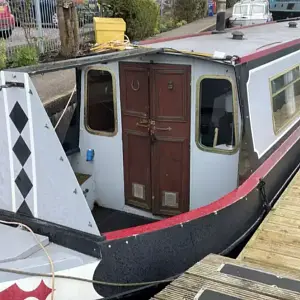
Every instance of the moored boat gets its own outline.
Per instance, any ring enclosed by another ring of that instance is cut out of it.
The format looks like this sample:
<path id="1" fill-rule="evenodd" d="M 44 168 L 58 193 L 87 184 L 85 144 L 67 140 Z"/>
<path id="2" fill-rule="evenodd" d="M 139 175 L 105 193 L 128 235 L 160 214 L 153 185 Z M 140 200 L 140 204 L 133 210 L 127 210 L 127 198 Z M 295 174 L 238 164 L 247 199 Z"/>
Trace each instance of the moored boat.
<path id="1" fill-rule="evenodd" d="M 3 238 L 0 253 L 0 299 L 16 299 L 19 295 L 41 299 L 96 299 L 125 294 L 177 275 L 210 253 L 226 254 L 250 235 L 268 211 L 298 167 L 300 144 L 299 110 L 300 80 L 298 23 L 281 22 L 244 28 L 242 33 L 230 31 L 218 34 L 204 34 L 144 42 L 139 48 L 38 66 L 32 68 L 1 72 L 0 111 L 1 132 L 0 137 L 1 166 L 0 171 L 0 228 Z M 77 94 L 75 102 L 70 103 L 69 109 L 73 114 L 67 123 L 67 128 L 60 140 L 43 107 L 28 74 L 49 72 L 68 68 L 76 68 Z M 30 232 L 7 226 L 12 224 L 26 224 L 36 235 L 37 243 Z"/>
<path id="2" fill-rule="evenodd" d="M 233 9 L 232 15 L 229 19 L 229 23 L 230 27 L 242 26 L 246 26 L 265 23 L 270 22 L 273 20 L 272 14 L 269 9 L 269 0 L 243 0 L 234 4 Z"/>

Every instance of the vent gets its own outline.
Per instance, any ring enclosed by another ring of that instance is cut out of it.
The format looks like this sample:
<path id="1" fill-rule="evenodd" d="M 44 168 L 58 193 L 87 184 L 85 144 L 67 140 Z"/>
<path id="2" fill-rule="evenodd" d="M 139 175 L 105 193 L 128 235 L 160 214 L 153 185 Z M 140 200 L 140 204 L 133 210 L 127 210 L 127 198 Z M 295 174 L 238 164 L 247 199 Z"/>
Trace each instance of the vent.
<path id="1" fill-rule="evenodd" d="M 232 38 L 235 40 L 242 40 L 244 35 L 241 31 L 234 31 L 232 34 Z"/>
<path id="2" fill-rule="evenodd" d="M 132 193 L 133 197 L 143 200 L 145 200 L 145 186 L 140 184 L 134 183 L 132 185 Z"/>
<path id="3" fill-rule="evenodd" d="M 291 28 L 296 28 L 297 26 L 297 22 L 293 21 L 292 21 L 288 23 L 290 29 Z"/>
<path id="4" fill-rule="evenodd" d="M 163 191 L 162 196 L 162 205 L 166 207 L 178 208 L 178 193 L 176 192 L 171 192 Z"/>

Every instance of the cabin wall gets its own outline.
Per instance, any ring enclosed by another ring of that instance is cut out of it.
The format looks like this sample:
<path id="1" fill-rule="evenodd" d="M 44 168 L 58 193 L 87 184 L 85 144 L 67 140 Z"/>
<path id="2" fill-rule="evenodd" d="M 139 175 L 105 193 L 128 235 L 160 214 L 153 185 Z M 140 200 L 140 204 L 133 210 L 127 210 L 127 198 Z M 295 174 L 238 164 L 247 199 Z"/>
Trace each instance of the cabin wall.
<path id="1" fill-rule="evenodd" d="M 190 186 L 191 190 L 190 199 L 190 208 L 191 210 L 208 204 L 223 196 L 237 187 L 238 161 L 239 151 L 232 155 L 220 153 L 204 151 L 197 146 L 196 141 L 196 113 L 195 109 L 198 96 L 197 85 L 200 77 L 205 76 L 223 76 L 231 79 L 235 86 L 235 78 L 234 69 L 229 66 L 194 59 L 193 64 L 192 88 L 191 86 L 192 97 L 191 134 L 191 177 Z M 238 97 L 236 94 L 236 101 L 238 106 Z M 240 126 L 240 115 L 238 115 L 239 123 Z"/>
<path id="2" fill-rule="evenodd" d="M 78 172 L 91 175 L 95 183 L 94 185 L 95 189 L 94 193 L 99 204 L 105 207 L 122 210 L 124 206 L 123 163 L 122 146 L 122 135 L 121 112 L 119 98 L 120 100 L 119 79 L 119 69 L 117 61 L 103 65 L 96 65 L 92 67 L 107 70 L 113 74 L 115 82 L 114 93 L 117 100 L 116 106 L 117 122 L 116 134 L 113 136 L 98 135 L 88 131 L 85 125 L 85 105 L 86 85 L 85 83 L 86 73 L 89 68 L 82 69 L 82 78 L 81 83 L 82 99 L 80 117 L 80 133 L 79 146 L 81 150 L 79 154 L 74 155 L 70 160 L 75 172 Z M 92 161 L 86 161 L 86 153 L 88 149 L 93 149 L 95 153 L 94 160 Z"/>
<path id="3" fill-rule="evenodd" d="M 237 185 L 238 161 L 238 152 L 234 155 L 230 155 L 204 151 L 198 148 L 195 140 L 196 132 L 196 117 L 197 85 L 199 78 L 204 75 L 222 75 L 227 76 L 235 82 L 234 70 L 229 66 L 213 63 L 191 58 L 162 55 L 156 55 L 127 60 L 133 62 L 150 62 L 168 64 L 180 64 L 191 65 L 191 112 L 190 179 L 190 210 L 208 204 L 234 189 Z M 80 134 L 80 145 L 81 153 L 74 156 L 71 161 L 75 171 L 92 174 L 95 182 L 97 201 L 101 206 L 122 210 L 149 216 L 150 214 L 126 206 L 124 196 L 124 179 L 123 160 L 121 110 L 119 82 L 119 65 L 117 61 L 103 65 L 98 65 L 93 67 L 101 68 L 108 70 L 114 75 L 117 112 L 117 130 L 114 136 L 109 136 L 97 135 L 87 131 L 84 122 L 85 105 L 81 105 Z M 94 149 L 95 153 L 94 162 L 86 162 L 86 152 L 89 148 Z M 82 93 L 84 96 L 85 90 L 85 74 L 87 69 L 83 69 L 82 80 Z"/>
<path id="4" fill-rule="evenodd" d="M 249 78 L 247 84 L 247 89 L 250 123 L 252 135 L 253 147 L 255 152 L 259 158 L 263 157 L 267 152 L 270 149 L 299 121 L 300 117 L 297 113 L 297 107 L 295 116 L 279 131 L 275 130 L 274 123 L 274 117 L 272 105 L 271 84 L 270 79 L 282 75 L 296 66 L 295 63 L 300 60 L 300 51 L 297 51 L 254 69 L 249 71 Z M 296 102 L 298 97 L 297 95 Z"/>

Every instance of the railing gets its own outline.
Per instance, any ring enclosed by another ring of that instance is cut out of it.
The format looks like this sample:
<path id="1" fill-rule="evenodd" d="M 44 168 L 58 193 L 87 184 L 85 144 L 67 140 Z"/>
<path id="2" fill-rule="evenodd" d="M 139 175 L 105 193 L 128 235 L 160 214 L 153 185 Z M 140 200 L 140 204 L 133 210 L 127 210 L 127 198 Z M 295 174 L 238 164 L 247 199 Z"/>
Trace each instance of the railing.
<path id="1" fill-rule="evenodd" d="M 16 48 L 21 47 L 33 42 L 37 44 L 41 53 L 44 54 L 55 51 L 59 51 L 60 47 L 60 43 L 58 26 L 57 7 L 56 0 L 5 0 L 8 2 L 0 2 L 0 37 L 5 39 L 8 56 L 9 56 L 14 52 Z M 96 0 L 89 0 L 89 3 L 76 3 L 79 22 L 80 37 L 82 43 L 91 41 L 93 38 L 93 17 L 99 15 L 99 8 Z"/>
<path id="2" fill-rule="evenodd" d="M 275 3 L 280 2 L 286 2 L 284 3 L 288 2 L 295 3 L 300 2 L 300 0 L 292 0 L 294 1 L 288 0 L 273 0 L 269 2 L 272 3 L 270 4 L 277 2 Z"/>

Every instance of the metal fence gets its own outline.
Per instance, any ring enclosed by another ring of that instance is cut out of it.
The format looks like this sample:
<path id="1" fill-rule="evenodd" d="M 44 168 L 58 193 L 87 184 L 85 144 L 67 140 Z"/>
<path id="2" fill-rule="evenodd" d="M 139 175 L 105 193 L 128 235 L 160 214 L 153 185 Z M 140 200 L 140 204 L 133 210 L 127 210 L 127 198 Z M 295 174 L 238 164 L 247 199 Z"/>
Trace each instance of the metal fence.
<path id="1" fill-rule="evenodd" d="M 160 7 L 160 15 L 163 16 L 165 12 L 166 13 L 171 10 L 175 2 L 175 0 L 157 0 L 157 2 Z"/>
<path id="2" fill-rule="evenodd" d="M 0 2 L 0 38 L 5 39 L 8 56 L 10 56 L 16 49 L 16 48 L 28 45 L 28 41 L 37 43 L 42 54 L 60 50 L 60 43 L 57 13 L 57 5 L 56 0 L 5 0 Z M 79 22 L 79 28 L 81 41 L 82 43 L 91 41 L 93 38 L 93 17 L 99 15 L 99 7 L 96 0 L 90 0 L 83 2 L 77 0 L 76 4 Z"/>

